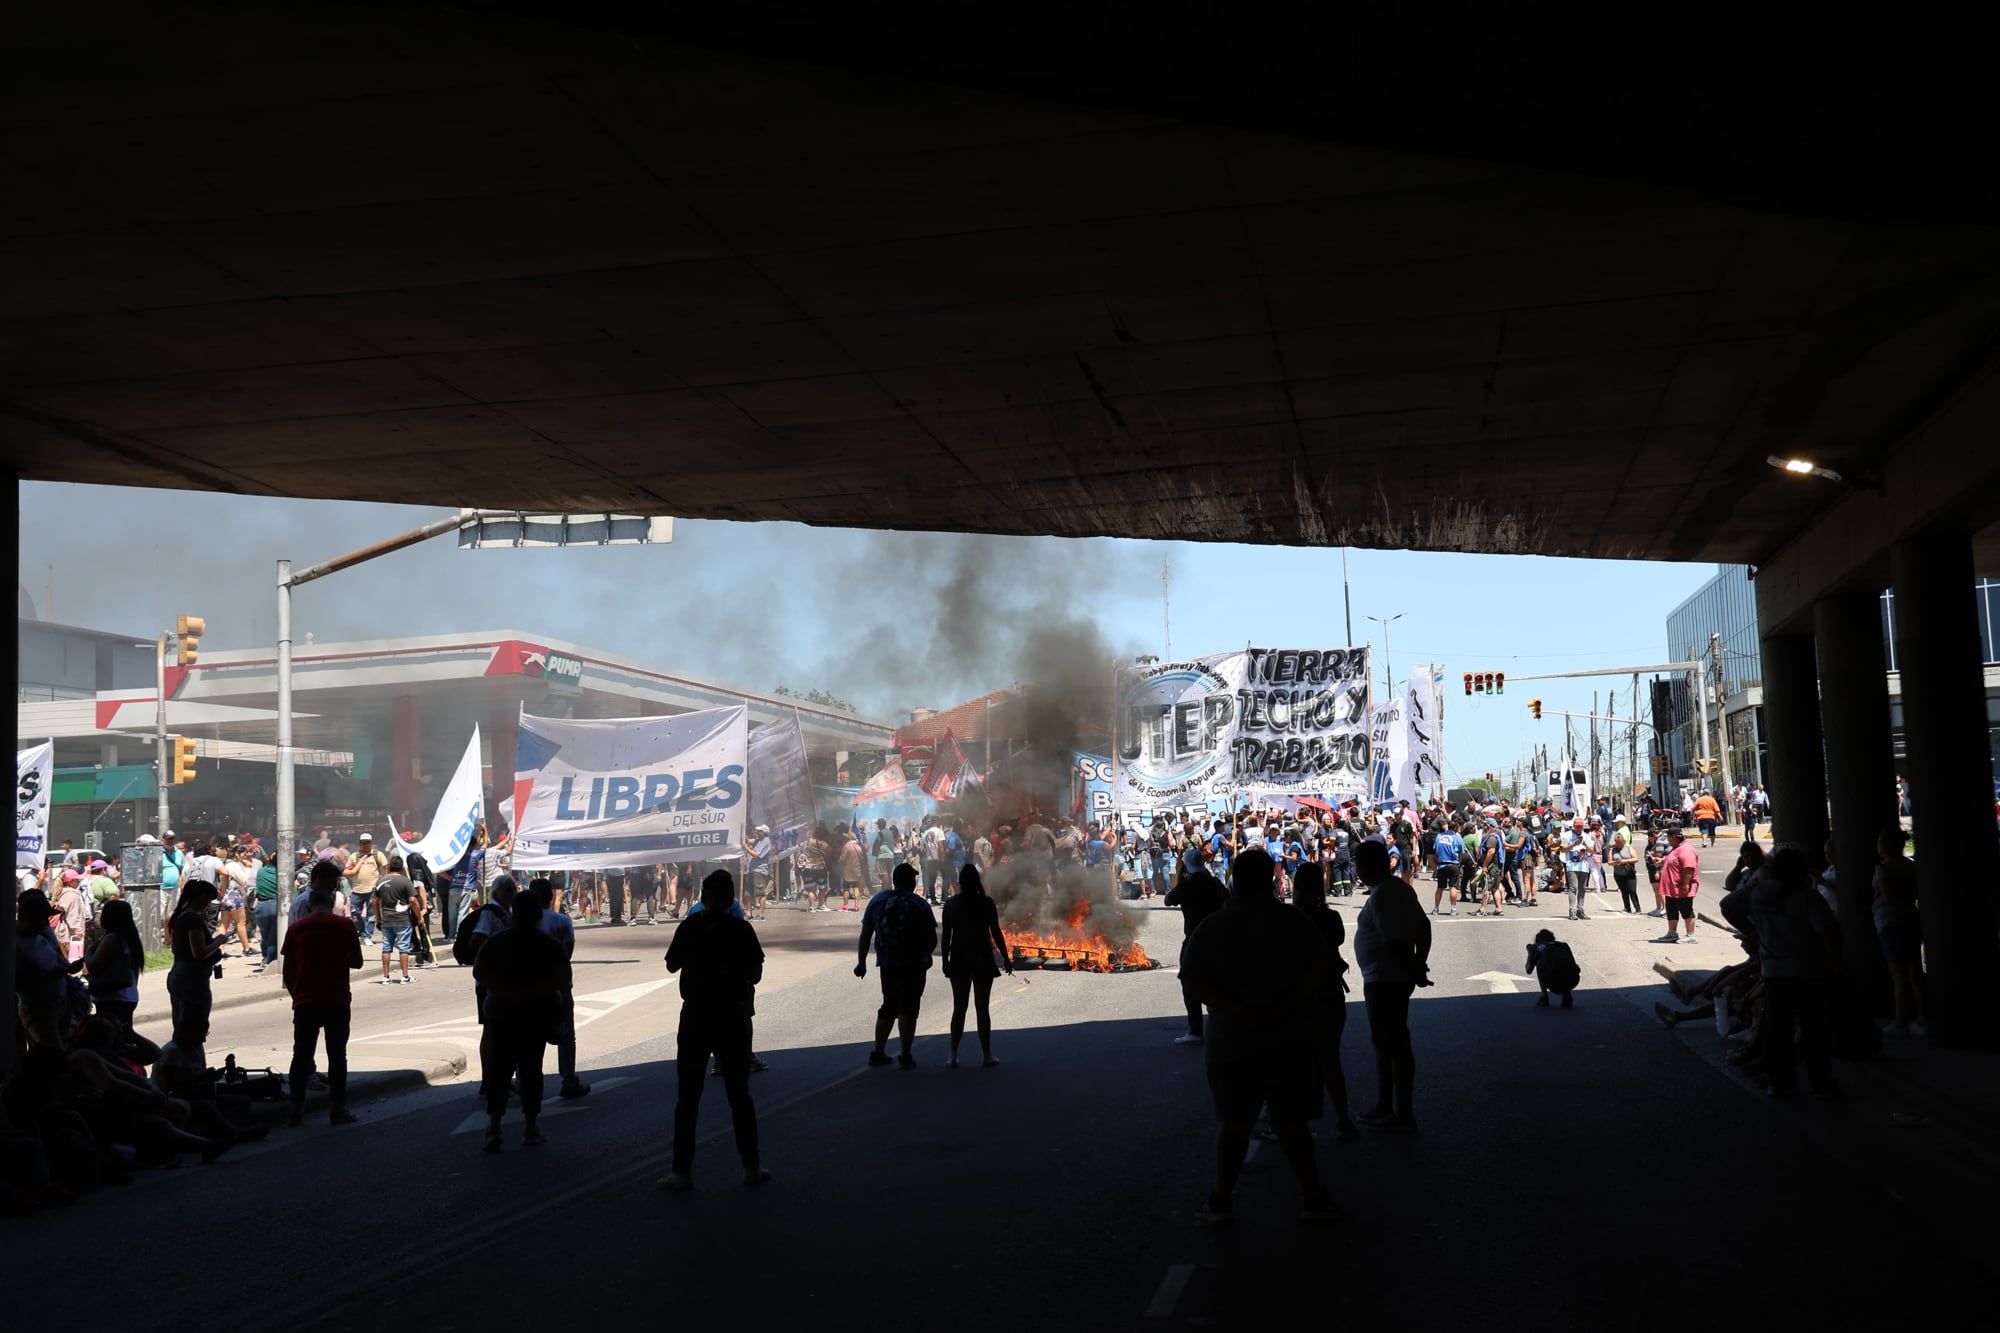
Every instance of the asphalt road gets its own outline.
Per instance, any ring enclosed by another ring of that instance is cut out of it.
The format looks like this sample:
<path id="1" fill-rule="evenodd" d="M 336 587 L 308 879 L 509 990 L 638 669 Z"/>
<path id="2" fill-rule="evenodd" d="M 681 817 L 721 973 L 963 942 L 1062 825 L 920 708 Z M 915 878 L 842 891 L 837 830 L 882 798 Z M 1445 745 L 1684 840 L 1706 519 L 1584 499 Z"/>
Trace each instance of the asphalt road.
<path id="1" fill-rule="evenodd" d="M 657 1192 L 669 1139 L 676 995 L 659 964 L 671 926 L 581 932 L 578 993 L 609 995 L 581 1038 L 591 1097 L 549 1107 L 546 1146 L 522 1148 L 515 1116 L 502 1154 L 479 1153 L 482 1116 L 464 1079 L 363 1106 L 359 1125 L 282 1130 L 211 1165 L 154 1173 L 32 1222 L 34 1253 L 78 1258 L 130 1328 L 363 1329 L 389 1321 L 432 1328 L 728 1326 L 779 1329 L 940 1325 L 975 1329 L 1233 1327 L 1263 1315 L 1418 1329 L 1496 1326 L 1629 1328 L 1908 1316 L 1910 1273 L 1969 1283 L 1953 1239 L 1821 1152 L 1793 1116 L 1839 1116 L 1839 1104 L 1773 1107 L 1652 1020 L 1629 953 L 1656 922 L 1606 916 L 1557 928 L 1577 944 L 1586 984 L 1574 1010 L 1540 1009 L 1508 983 L 1540 918 L 1440 920 L 1430 989 L 1414 1005 L 1420 1133 L 1338 1144 L 1321 1124 L 1321 1163 L 1345 1218 L 1335 1226 L 1301 1225 L 1296 1192 L 1274 1144 L 1255 1147 L 1231 1228 L 1202 1228 L 1191 1215 L 1206 1186 L 1213 1123 L 1198 1049 L 1179 1046 L 1178 913 L 1148 911 L 1142 941 L 1170 967 L 1128 976 L 1040 973 L 995 986 L 998 1068 L 943 1068 L 944 989 L 934 975 L 915 1072 L 864 1067 L 876 983 L 852 978 L 854 916 L 775 914 L 764 931 L 773 961 L 759 1000 L 757 1047 L 773 1068 L 753 1078 L 772 1184 L 740 1185 L 719 1081 L 710 1080 L 694 1194 Z M 469 1038 L 469 977 L 446 967 L 410 987 L 362 988 L 356 1033 L 374 1045 Z M 1358 985 L 1344 1055 L 1357 1106 L 1373 1091 Z M 54 1282 L 12 1286 L 13 1313 L 57 1315 L 72 1289 Z M 284 1020 L 279 1006 L 218 1013 L 217 1030 Z"/>

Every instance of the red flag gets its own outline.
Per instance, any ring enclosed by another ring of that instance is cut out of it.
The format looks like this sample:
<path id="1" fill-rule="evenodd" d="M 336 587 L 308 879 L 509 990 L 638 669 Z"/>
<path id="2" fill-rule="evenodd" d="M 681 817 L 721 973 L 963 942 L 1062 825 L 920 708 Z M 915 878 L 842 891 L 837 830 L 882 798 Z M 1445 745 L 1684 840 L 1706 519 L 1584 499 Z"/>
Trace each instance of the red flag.
<path id="1" fill-rule="evenodd" d="M 891 798 L 907 790 L 908 782 L 900 759 L 891 762 L 866 782 L 859 790 L 855 799 L 856 806 L 876 800 Z"/>
<path id="2" fill-rule="evenodd" d="M 947 729 L 943 737 L 936 745 L 936 756 L 919 783 L 920 789 L 935 799 L 942 800 L 952 799 L 959 785 L 959 780 L 968 759 L 951 730 Z"/>

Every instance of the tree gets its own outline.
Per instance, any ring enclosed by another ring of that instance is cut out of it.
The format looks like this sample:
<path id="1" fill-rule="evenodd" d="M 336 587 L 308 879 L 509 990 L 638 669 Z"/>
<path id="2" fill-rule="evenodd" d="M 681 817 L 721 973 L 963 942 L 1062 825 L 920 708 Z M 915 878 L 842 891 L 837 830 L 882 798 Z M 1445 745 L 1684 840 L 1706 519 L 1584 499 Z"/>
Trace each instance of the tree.
<path id="1" fill-rule="evenodd" d="M 802 692 L 780 684 L 772 692 L 778 696 L 797 699 L 801 701 L 856 714 L 859 710 L 850 702 L 840 698 L 825 690 L 817 688 Z"/>

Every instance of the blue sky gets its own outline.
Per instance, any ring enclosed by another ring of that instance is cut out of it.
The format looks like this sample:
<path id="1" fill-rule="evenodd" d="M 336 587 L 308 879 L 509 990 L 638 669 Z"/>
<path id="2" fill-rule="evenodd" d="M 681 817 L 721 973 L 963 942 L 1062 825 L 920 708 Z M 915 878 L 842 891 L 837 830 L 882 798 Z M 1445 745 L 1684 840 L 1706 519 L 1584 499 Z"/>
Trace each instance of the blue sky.
<path id="1" fill-rule="evenodd" d="M 1341 551 L 1213 544 L 979 537 L 682 521 L 670 547 L 462 552 L 446 537 L 300 589 L 294 631 L 323 641 L 514 627 L 758 688 L 827 686 L 875 716 L 901 719 L 912 704 L 942 707 L 1035 674 L 1040 625 L 1064 626 L 1073 650 L 1123 657 L 1166 653 L 1160 568 L 1169 567 L 1172 651 L 1179 658 L 1244 646 L 1333 646 L 1344 640 Z M 1403 614 L 1389 629 L 1390 661 L 1400 679 L 1419 661 L 1441 662 L 1447 674 L 1445 773 L 1454 782 L 1515 764 L 1524 743 L 1561 747 L 1560 721 L 1526 722 L 1527 699 L 1540 696 L 1548 710 L 1590 711 L 1593 690 L 1621 689 L 1620 716 L 1629 710 L 1630 677 L 1511 683 L 1504 696 L 1463 698 L 1462 672 L 1491 670 L 1520 675 L 1660 661 L 1667 613 L 1713 574 L 1713 566 L 1357 550 L 1347 559 L 1355 637 L 1376 647 L 1376 688 L 1381 688 L 1383 631 L 1366 617 Z M 274 631 L 274 560 L 314 563 L 415 526 L 445 511 L 434 508 L 23 483 L 21 579 L 43 613 L 52 576 L 55 620 L 153 638 L 180 612 L 205 616 L 213 648 L 268 643 Z M 1555 628 L 1583 608 L 1589 628 Z"/>

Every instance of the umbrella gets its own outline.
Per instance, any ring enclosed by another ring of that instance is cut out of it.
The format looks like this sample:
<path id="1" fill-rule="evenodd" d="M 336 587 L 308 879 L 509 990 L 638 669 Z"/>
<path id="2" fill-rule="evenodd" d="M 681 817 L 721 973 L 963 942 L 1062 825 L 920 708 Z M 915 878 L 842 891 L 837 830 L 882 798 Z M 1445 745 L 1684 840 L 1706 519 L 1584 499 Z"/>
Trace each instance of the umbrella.
<path id="1" fill-rule="evenodd" d="M 1319 798 L 1310 796 L 1301 796 L 1296 799 L 1296 805 L 1317 810 L 1331 814 L 1334 808 L 1327 802 Z"/>

